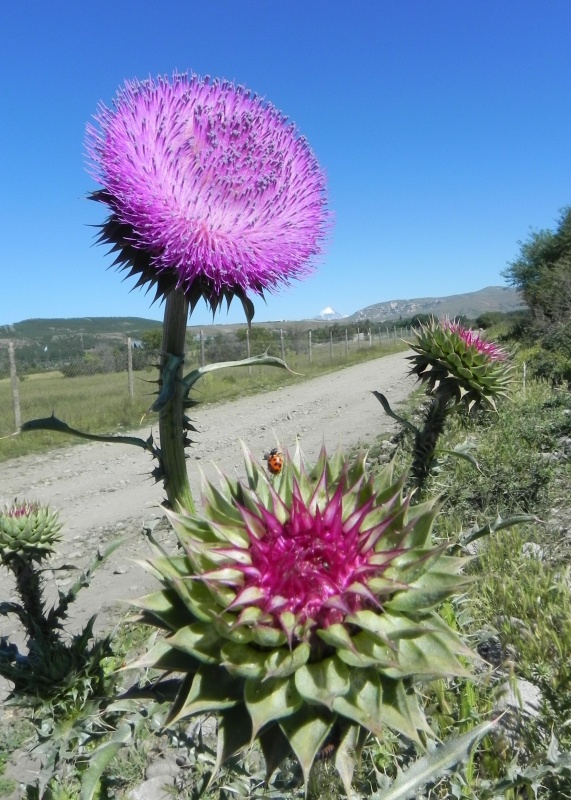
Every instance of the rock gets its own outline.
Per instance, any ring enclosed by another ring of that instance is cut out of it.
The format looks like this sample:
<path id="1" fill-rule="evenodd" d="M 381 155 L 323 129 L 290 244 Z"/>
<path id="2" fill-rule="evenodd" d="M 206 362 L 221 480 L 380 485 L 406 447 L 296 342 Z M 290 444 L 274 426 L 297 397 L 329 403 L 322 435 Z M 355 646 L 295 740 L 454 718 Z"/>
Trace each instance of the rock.
<path id="1" fill-rule="evenodd" d="M 500 667 L 505 657 L 503 646 L 498 636 L 492 636 L 478 644 L 477 649 L 478 654 L 486 661 L 494 667 Z"/>
<path id="2" fill-rule="evenodd" d="M 540 689 L 534 684 L 524 679 L 517 678 L 515 689 L 508 685 L 505 686 L 506 692 L 504 699 L 503 704 L 510 707 L 524 716 L 536 718 L 540 715 L 542 696 Z"/>
<path id="3" fill-rule="evenodd" d="M 175 778 L 179 771 L 179 767 L 175 761 L 172 761 L 167 758 L 158 758 L 148 765 L 145 771 L 145 779 L 150 780 L 158 777 L 169 778 Z"/>
<path id="4" fill-rule="evenodd" d="M 129 791 L 127 795 L 128 800 L 172 800 L 173 795 L 172 788 L 174 781 L 172 777 L 162 776 L 160 775 L 145 781 L 138 786 Z"/>
<path id="5" fill-rule="evenodd" d="M 526 542 L 523 546 L 521 551 L 523 555 L 529 558 L 534 558 L 540 561 L 545 560 L 545 553 L 543 548 L 538 544 L 534 542 Z"/>

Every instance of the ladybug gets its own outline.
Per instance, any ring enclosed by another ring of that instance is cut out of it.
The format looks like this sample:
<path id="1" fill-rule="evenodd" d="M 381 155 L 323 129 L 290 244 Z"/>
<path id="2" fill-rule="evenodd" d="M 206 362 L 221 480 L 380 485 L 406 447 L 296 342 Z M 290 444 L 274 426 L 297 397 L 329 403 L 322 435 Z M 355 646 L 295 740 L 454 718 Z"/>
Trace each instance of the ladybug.
<path id="1" fill-rule="evenodd" d="M 277 475 L 281 473 L 283 466 L 283 456 L 278 448 L 273 448 L 269 453 L 264 455 L 264 458 L 267 462 L 267 467 L 269 471 L 272 475 Z"/>

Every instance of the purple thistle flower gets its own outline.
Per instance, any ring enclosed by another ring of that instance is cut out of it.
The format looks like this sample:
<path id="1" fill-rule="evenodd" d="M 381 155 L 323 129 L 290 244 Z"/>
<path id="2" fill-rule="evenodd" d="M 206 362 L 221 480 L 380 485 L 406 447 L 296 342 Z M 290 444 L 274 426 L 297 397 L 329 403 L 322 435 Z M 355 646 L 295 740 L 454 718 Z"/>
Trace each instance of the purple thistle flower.
<path id="1" fill-rule="evenodd" d="M 87 126 L 87 149 L 91 175 L 105 188 L 90 195 L 111 207 L 112 215 L 102 227 L 100 240 L 111 244 L 118 256 L 115 263 L 140 277 L 138 284 L 157 284 L 157 296 L 164 296 L 175 288 L 183 289 L 193 307 L 202 296 L 215 312 L 221 303 L 237 294 L 248 307 L 247 293 L 262 295 L 309 273 L 312 259 L 321 252 L 320 243 L 329 227 L 330 217 L 326 207 L 324 175 L 306 141 L 277 109 L 240 86 L 200 77 L 175 74 L 170 82 L 166 79 L 127 82 L 117 95 L 113 110 L 101 105 L 95 119 L 99 127 Z"/>

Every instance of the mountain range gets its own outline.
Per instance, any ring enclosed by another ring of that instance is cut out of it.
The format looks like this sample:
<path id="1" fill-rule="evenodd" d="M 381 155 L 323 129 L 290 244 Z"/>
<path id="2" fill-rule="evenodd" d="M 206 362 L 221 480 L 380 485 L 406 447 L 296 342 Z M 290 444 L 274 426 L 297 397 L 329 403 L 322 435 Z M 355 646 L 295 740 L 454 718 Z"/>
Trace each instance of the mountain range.
<path id="1" fill-rule="evenodd" d="M 321 311 L 317 319 L 294 321 L 256 322 L 255 324 L 268 327 L 278 328 L 293 324 L 305 330 L 335 322 L 357 322 L 368 319 L 372 322 L 382 322 L 401 318 L 407 318 L 420 313 L 453 318 L 462 314 L 472 319 L 487 311 L 512 311 L 523 307 L 523 303 L 516 291 L 510 287 L 493 286 L 474 292 L 449 296 L 394 300 L 370 305 L 348 316 L 341 315 L 328 306 Z M 155 320 L 133 317 L 84 317 L 76 318 L 29 319 L 9 325 L 0 325 L 0 347 L 7 346 L 11 339 L 17 347 L 33 346 L 50 347 L 60 341 L 72 337 L 77 338 L 82 350 L 89 350 L 102 340 L 116 340 L 125 341 L 127 336 L 137 340 L 145 330 L 161 327 L 161 323 Z M 202 328 L 206 334 L 227 333 L 246 324 L 224 324 L 193 326 Z"/>
<path id="2" fill-rule="evenodd" d="M 501 286 L 491 286 L 474 292 L 447 296 L 395 300 L 373 304 L 362 309 L 347 317 L 348 321 L 356 322 L 367 319 L 373 322 L 382 322 L 394 319 L 411 317 L 417 314 L 429 314 L 439 318 L 447 316 L 451 318 L 464 315 L 472 320 L 487 311 L 496 311 L 503 312 L 514 311 L 524 307 L 524 303 L 517 291 L 511 287 Z"/>

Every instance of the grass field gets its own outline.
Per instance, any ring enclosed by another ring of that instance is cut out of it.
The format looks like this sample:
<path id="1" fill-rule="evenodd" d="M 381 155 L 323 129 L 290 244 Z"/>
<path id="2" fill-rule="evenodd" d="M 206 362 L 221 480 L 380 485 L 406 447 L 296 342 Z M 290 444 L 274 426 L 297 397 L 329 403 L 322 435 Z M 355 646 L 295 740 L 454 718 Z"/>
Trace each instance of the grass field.
<path id="1" fill-rule="evenodd" d="M 108 434 L 138 427 L 153 401 L 153 394 L 157 388 L 158 369 L 149 369 L 134 373 L 134 393 L 131 399 L 129 395 L 127 372 L 86 375 L 68 378 L 58 371 L 27 375 L 18 381 L 18 389 L 22 422 L 54 415 L 71 426 L 89 433 Z M 336 343 L 331 350 L 328 344 L 314 345 L 311 364 L 307 353 L 286 353 L 286 361 L 294 374 L 272 367 L 258 367 L 225 370 L 206 375 L 197 385 L 193 398 L 200 402 L 211 403 L 270 390 L 277 387 L 297 382 L 406 348 L 406 344 L 400 340 L 383 341 L 369 346 L 368 342 L 351 343 L 347 351 L 344 343 Z M 15 427 L 10 379 L 1 379 L 0 384 L 0 461 L 70 443 L 81 441 L 73 437 L 49 431 L 34 431 L 12 436 Z M 142 421 L 148 424 L 155 415 L 149 415 Z M 190 363 L 188 371 L 199 365 Z"/>

